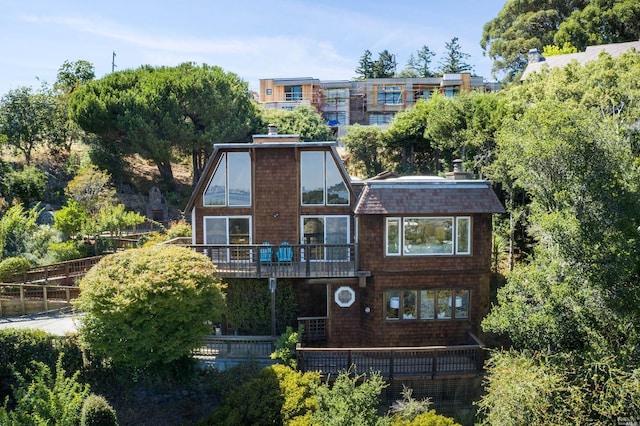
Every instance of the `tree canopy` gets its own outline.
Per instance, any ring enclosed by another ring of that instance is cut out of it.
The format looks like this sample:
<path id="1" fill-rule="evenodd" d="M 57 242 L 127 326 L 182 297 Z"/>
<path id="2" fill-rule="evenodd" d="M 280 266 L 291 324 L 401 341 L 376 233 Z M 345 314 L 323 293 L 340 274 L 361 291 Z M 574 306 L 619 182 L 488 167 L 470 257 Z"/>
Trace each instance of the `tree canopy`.
<path id="1" fill-rule="evenodd" d="M 90 82 L 75 92 L 71 100 L 71 115 L 83 130 L 98 135 L 97 143 L 102 150 L 115 157 L 137 153 L 155 163 L 163 180 L 168 184 L 174 183 L 171 162 L 176 154 L 191 155 L 196 182 L 215 143 L 234 141 L 240 142 L 247 141 L 258 122 L 257 110 L 249 95 L 247 84 L 234 74 L 224 72 L 220 67 L 187 63 L 175 67 L 159 67 L 143 66 L 137 69 L 112 73 L 101 79 Z"/>
<path id="2" fill-rule="evenodd" d="M 568 1 L 552 0 L 511 0 L 506 2 L 498 16 L 484 25 L 481 46 L 493 61 L 493 73 L 504 73 L 506 81 L 514 80 L 527 66 L 527 52 L 533 48 L 541 50 L 548 45 L 562 46 L 566 43 L 576 47 L 580 52 L 590 45 L 639 40 L 640 36 L 640 6 L 636 0 L 572 0 Z"/>
<path id="3" fill-rule="evenodd" d="M 279 134 L 294 134 L 299 135 L 301 141 L 326 141 L 335 139 L 331 129 L 324 121 L 322 117 L 314 108 L 307 106 L 300 106 L 292 111 L 277 109 L 264 109 L 260 112 L 263 123 L 263 127 L 262 131 L 266 133 L 266 127 L 270 124 L 275 124 Z"/>

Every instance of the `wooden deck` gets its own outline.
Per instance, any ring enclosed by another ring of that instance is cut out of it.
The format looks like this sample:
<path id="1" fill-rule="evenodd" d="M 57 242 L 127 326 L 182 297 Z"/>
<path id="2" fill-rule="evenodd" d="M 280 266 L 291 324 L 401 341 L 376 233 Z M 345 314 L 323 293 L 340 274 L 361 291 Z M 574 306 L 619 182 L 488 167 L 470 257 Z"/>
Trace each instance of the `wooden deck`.
<path id="1" fill-rule="evenodd" d="M 297 278 L 356 278 L 362 275 L 358 270 L 357 245 L 353 244 L 345 245 L 316 244 L 292 244 L 287 246 L 290 250 L 290 257 L 279 256 L 280 246 L 276 245 L 185 245 L 188 247 L 207 256 L 216 266 L 218 274 L 222 277 L 233 278 L 266 278 L 270 277 Z"/>

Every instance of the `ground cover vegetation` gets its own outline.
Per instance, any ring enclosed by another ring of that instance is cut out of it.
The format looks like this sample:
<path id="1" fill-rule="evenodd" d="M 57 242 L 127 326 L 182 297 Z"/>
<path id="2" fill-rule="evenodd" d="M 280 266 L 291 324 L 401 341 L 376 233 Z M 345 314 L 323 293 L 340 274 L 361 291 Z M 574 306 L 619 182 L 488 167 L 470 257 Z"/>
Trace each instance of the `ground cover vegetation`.
<path id="1" fill-rule="evenodd" d="M 388 128 L 354 126 L 343 140 L 349 155 L 348 170 L 364 178 L 386 171 L 407 174 L 440 174 L 451 169 L 452 159 L 463 158 L 465 168 L 480 178 L 491 178 L 508 214 L 496 220 L 492 265 L 502 285 L 483 327 L 488 337 L 499 336 L 502 347 L 494 349 L 487 365 L 485 395 L 478 401 L 479 421 L 488 424 L 611 424 L 640 417 L 639 299 L 640 265 L 640 135 L 637 123 L 640 116 L 640 54 L 631 52 L 614 59 L 605 54 L 592 63 L 545 71 L 495 93 L 469 93 L 450 98 L 436 93 L 397 116 Z M 0 272 L 19 268 L 52 259 L 83 255 L 84 237 L 119 233 L 131 223 L 117 199 L 127 165 L 122 159 L 145 157 L 168 185 L 177 162 L 187 159 L 194 171 L 203 166 L 215 142 L 214 133 L 242 139 L 264 131 L 271 121 L 296 134 L 309 128 L 308 141 L 326 138 L 326 129 L 310 111 L 298 111 L 296 116 L 263 113 L 248 98 L 246 86 L 233 75 L 214 67 L 186 64 L 178 68 L 194 79 L 181 83 L 197 91 L 197 80 L 239 97 L 243 116 L 215 128 L 197 119 L 199 113 L 180 110 L 175 99 L 166 99 L 167 116 L 159 117 L 143 108 L 144 101 L 159 104 L 179 81 L 174 69 L 143 67 L 93 81 L 91 64 L 65 62 L 53 88 L 11 91 L 0 100 L 0 144 L 5 152 L 16 152 L 22 161 L 0 161 Z M 44 358 L 35 348 L 0 365 L 15 366 L 19 375 L 3 369 L 2 390 L 9 399 L 0 419 L 9 422 L 43 405 L 30 402 L 37 389 L 54 389 L 45 400 L 54 413 L 64 400 L 55 389 L 72 389 L 83 398 L 88 394 L 85 384 L 114 404 L 121 418 L 135 419 L 135 404 L 144 405 L 140 385 L 161 389 L 163 401 L 190 421 L 245 421 L 266 408 L 278 424 L 304 424 L 312 420 L 375 423 L 401 421 L 393 415 L 372 415 L 381 385 L 375 377 L 362 388 L 347 375 L 333 387 L 280 366 L 265 370 L 245 368 L 230 372 L 198 371 L 182 356 L 166 367 L 163 377 L 152 377 L 145 366 L 120 364 L 107 350 L 91 355 L 89 339 L 83 348 L 66 340 L 20 335 L 19 340 L 34 348 L 49 340 Z M 580 50 L 590 44 L 638 39 L 638 5 L 630 0 L 562 3 L 512 0 L 484 27 L 483 45 L 493 59 L 495 70 L 516 81 L 525 64 L 526 51 L 535 47 L 551 54 Z M 239 330 L 258 320 L 268 327 L 262 311 L 228 313 Z M 431 73 L 431 49 L 421 48 L 411 70 L 422 75 Z M 20 124 L 19 108 L 31 108 L 40 121 Z M 42 224 L 47 212 L 44 202 L 61 206 L 51 225 Z M 222 111 L 230 99 L 210 88 L 199 94 L 219 99 Z M 176 389 L 203 405 L 189 411 Z M 386 50 L 377 65 L 382 71 L 396 60 Z M 2 340 L 3 348 L 25 348 L 10 332 L 12 343 Z M 116 106 L 130 107 L 132 121 L 125 120 Z M 166 234 L 142 238 L 140 245 L 165 239 Z M 288 407 L 291 400 L 310 409 L 303 413 Z M 227 304 L 242 305 L 237 296 L 228 291 Z M 144 135 L 158 127 L 171 136 Z M 422 413 L 397 424 L 416 424 Z M 235 392 L 243 397 L 235 401 L 222 397 Z M 370 52 L 360 65 L 373 66 Z M 74 417 L 83 411 L 69 401 Z M 22 365 L 28 358 L 45 364 Z M 86 147 L 86 151 L 71 151 L 71 145 Z M 359 407 L 362 411 L 344 410 L 344 406 Z M 288 330 L 283 345 L 295 333 Z M 267 304 L 258 296 L 255 305 Z M 178 118 L 188 123 L 176 126 Z"/>

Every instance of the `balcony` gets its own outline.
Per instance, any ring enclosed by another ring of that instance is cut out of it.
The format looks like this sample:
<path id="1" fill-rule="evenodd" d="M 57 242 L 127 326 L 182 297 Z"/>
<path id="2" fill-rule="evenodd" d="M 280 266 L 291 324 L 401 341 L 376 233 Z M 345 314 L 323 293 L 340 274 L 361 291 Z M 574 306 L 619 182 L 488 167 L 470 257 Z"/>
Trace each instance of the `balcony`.
<path id="1" fill-rule="evenodd" d="M 205 245 L 199 244 L 186 246 L 208 257 L 215 264 L 219 277 L 230 278 L 267 278 L 271 277 L 284 278 L 356 278 L 362 275 L 358 270 L 357 244 L 293 244 L 284 246 L 263 244 L 257 245 L 246 244 L 230 245 Z"/>

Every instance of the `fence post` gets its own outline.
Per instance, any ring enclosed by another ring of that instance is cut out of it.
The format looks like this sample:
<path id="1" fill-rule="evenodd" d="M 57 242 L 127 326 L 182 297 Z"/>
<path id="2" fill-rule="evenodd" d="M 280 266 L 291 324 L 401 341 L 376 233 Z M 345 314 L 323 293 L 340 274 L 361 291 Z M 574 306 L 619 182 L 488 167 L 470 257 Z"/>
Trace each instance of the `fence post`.
<path id="1" fill-rule="evenodd" d="M 21 310 L 21 314 L 24 315 L 25 313 L 25 307 L 24 284 L 21 284 L 20 287 L 20 294 Z"/>
<path id="2" fill-rule="evenodd" d="M 435 379 L 438 366 L 438 354 L 437 350 L 433 350 L 432 353 L 432 379 Z"/>
<path id="3" fill-rule="evenodd" d="M 43 291 L 43 303 L 45 313 L 47 310 L 48 312 L 48 302 L 47 287 L 45 286 L 42 287 Z"/>

